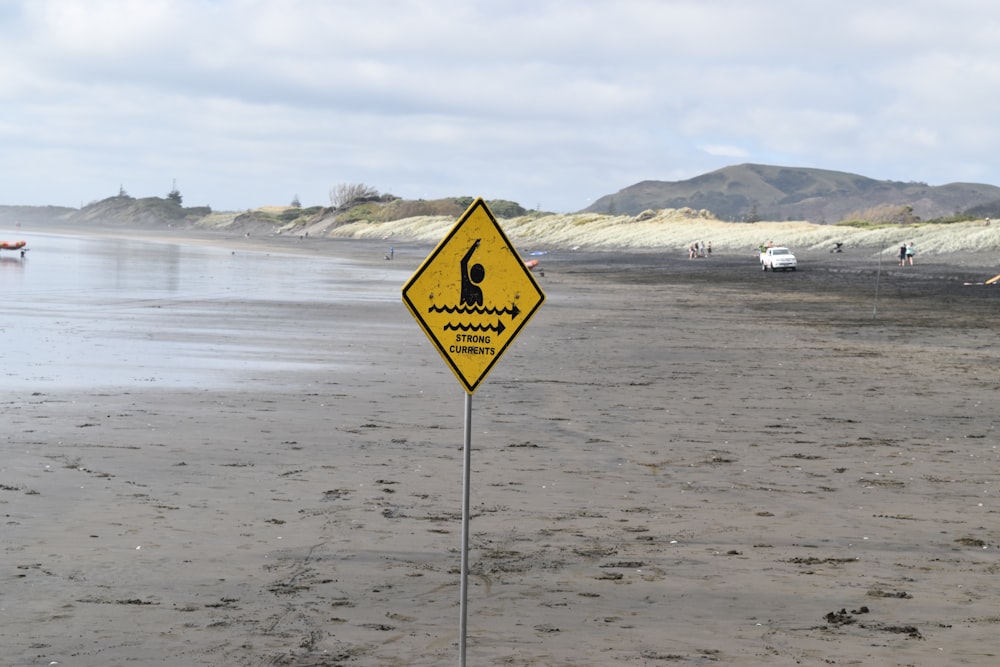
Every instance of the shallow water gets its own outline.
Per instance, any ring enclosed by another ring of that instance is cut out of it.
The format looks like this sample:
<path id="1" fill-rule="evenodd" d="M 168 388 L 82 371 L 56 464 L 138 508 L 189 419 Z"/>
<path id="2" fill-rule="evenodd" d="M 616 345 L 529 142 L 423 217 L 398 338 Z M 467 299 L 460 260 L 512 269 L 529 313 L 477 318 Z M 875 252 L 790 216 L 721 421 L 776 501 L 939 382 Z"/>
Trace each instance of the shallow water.
<path id="1" fill-rule="evenodd" d="M 15 253 L 4 253 L 0 260 L 0 297 L 6 305 L 0 319 L 0 350 L 4 359 L 0 383 L 5 388 L 31 390 L 125 386 L 203 387 L 231 384 L 302 368 L 333 369 L 351 361 L 342 352 L 328 347 L 329 339 L 344 337 L 335 329 L 346 326 L 345 312 L 399 303 L 399 289 L 407 277 L 405 270 L 373 268 L 336 258 L 239 251 L 216 247 L 119 239 L 34 234 L 30 240 L 31 251 L 22 259 Z M 316 319 L 293 321 L 285 317 L 289 305 L 315 304 Z"/>

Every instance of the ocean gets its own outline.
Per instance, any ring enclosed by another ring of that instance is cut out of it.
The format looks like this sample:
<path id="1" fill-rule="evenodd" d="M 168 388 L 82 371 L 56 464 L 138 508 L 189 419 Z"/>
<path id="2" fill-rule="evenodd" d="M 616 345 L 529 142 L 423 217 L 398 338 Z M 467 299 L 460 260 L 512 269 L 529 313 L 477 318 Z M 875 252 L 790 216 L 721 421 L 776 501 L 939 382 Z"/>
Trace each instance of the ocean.
<path id="1" fill-rule="evenodd" d="M 199 387 L 229 385 L 257 380 L 279 384 L 288 371 L 306 368 L 334 370 L 358 362 L 350 343 L 355 336 L 366 342 L 377 336 L 384 320 L 400 327 L 407 319 L 398 291 L 410 273 L 404 269 L 334 257 L 318 257 L 202 245 L 103 237 L 30 234 L 29 251 L 22 260 L 15 251 L 0 256 L 0 297 L 6 305 L 0 320 L 0 349 L 5 360 L 0 377 L 5 388 L 29 391 L 128 386 Z M 355 316 L 366 318 L 379 310 L 367 331 L 359 331 Z M 302 305 L 310 306 L 308 321 L 302 321 Z"/>

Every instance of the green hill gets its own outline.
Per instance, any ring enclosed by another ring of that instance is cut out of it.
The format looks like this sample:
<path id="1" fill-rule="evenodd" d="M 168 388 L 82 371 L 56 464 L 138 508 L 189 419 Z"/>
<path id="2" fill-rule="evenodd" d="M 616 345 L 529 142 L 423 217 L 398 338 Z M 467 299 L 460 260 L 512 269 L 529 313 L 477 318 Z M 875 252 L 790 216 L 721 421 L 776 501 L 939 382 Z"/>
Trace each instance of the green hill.
<path id="1" fill-rule="evenodd" d="M 869 212 L 880 208 L 910 208 L 912 215 L 924 220 L 943 218 L 973 210 L 977 216 L 1000 214 L 1000 187 L 985 184 L 955 183 L 939 186 L 930 186 L 924 183 L 877 180 L 850 173 L 820 169 L 744 164 L 724 168 L 682 181 L 643 181 L 597 200 L 583 212 L 635 215 L 647 209 L 681 208 L 706 209 L 722 220 L 740 222 L 762 220 L 806 220 L 818 223 L 831 223 L 853 218 L 870 217 Z"/>

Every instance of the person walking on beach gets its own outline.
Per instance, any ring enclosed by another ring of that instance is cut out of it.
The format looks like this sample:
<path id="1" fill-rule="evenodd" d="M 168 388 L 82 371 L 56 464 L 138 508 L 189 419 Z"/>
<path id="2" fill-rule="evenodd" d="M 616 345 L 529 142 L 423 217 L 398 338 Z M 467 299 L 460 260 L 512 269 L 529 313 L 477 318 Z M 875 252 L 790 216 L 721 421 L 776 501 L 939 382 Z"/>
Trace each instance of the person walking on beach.
<path id="1" fill-rule="evenodd" d="M 912 242 L 909 242 L 906 247 L 905 253 L 908 264 L 911 266 L 913 265 L 915 252 Z"/>
<path id="2" fill-rule="evenodd" d="M 898 256 L 899 266 L 904 266 L 906 259 L 906 252 L 907 248 L 906 245 L 902 245 L 899 249 Z"/>

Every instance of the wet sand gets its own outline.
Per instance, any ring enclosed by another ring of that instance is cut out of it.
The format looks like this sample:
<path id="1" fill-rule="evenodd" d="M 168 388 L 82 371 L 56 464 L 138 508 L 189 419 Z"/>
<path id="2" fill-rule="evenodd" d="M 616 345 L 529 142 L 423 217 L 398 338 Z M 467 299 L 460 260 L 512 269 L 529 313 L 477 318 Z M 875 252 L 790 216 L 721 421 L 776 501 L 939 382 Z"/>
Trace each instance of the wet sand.
<path id="1" fill-rule="evenodd" d="M 855 254 L 802 256 L 799 272 L 761 273 L 751 257 L 721 256 L 695 261 L 654 252 L 562 253 L 544 257 L 540 283 L 548 299 L 474 396 L 468 661 L 478 665 L 996 665 L 1000 651 L 1000 485 L 997 423 L 999 287 L 964 286 L 994 275 L 989 257 L 942 257 L 904 269 Z M 291 300 L 279 307 L 237 298 L 218 317 L 263 329 L 269 315 L 300 323 L 316 345 L 354 360 L 334 371 L 297 368 L 223 388 L 128 385 L 81 392 L 3 389 L 5 457 L 0 467 L 0 512 L 4 516 L 0 645 L 3 665 L 428 665 L 457 664 L 463 390 L 398 300 L 323 307 Z M 366 242 L 322 242 L 307 251 L 378 264 L 379 245 Z M 398 245 L 393 267 L 414 270 L 431 248 Z M 275 360 L 298 360 L 301 350 L 275 342 Z M 327 328 L 347 320 L 349 333 L 323 337 Z M 398 295 L 401 284 L 386 280 L 384 290 Z"/>

